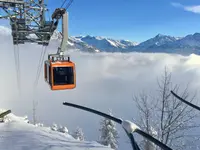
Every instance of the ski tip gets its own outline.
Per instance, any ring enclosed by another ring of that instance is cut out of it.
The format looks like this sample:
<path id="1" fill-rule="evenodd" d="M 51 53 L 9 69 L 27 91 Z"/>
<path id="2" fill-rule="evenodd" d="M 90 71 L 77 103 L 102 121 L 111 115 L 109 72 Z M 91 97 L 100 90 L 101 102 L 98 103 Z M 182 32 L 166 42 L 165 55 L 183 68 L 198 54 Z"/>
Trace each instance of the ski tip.
<path id="1" fill-rule="evenodd" d="M 0 114 L 0 118 L 3 118 L 7 115 L 11 113 L 11 110 L 6 110 L 8 111 L 5 111 L 1 113 Z"/>

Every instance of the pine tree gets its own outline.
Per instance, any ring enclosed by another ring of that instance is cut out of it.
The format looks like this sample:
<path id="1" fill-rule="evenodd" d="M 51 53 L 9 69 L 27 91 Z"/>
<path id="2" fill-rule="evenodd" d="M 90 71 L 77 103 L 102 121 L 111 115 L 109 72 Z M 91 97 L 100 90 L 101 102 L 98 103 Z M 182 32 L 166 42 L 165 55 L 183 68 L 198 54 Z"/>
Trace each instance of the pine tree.
<path id="1" fill-rule="evenodd" d="M 117 139 L 119 138 L 118 135 L 118 133 L 116 127 L 115 127 L 116 125 L 112 120 L 105 118 L 100 122 L 101 126 L 101 127 L 99 131 L 101 132 L 101 134 L 100 138 L 99 143 L 106 146 L 110 146 L 113 149 L 117 149 L 118 147 L 118 143 Z M 110 114 L 111 115 L 112 115 L 111 111 Z"/>
<path id="2" fill-rule="evenodd" d="M 77 127 L 72 136 L 76 139 L 82 141 L 84 141 L 84 134 L 81 128 Z"/>

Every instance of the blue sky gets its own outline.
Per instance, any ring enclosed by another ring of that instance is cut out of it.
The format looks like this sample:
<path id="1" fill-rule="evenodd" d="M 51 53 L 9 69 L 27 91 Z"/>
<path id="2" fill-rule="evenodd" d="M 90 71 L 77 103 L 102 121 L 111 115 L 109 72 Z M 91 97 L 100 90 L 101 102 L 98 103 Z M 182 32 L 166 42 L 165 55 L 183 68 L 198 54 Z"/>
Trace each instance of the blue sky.
<path id="1" fill-rule="evenodd" d="M 200 5 L 200 0 L 176 0 L 172 1 L 168 0 L 74 0 L 74 2 L 68 10 L 69 12 L 69 35 L 85 35 L 104 36 L 119 39 L 126 39 L 135 41 L 140 42 L 152 37 L 159 33 L 164 34 L 175 36 L 184 36 L 188 34 L 192 34 L 196 32 L 200 32 L 200 22 L 199 24 L 200 16 L 200 7 L 194 7 Z M 62 2 L 61 0 L 57 4 L 52 0 L 49 5 L 54 8 L 60 6 Z"/>
<path id="2" fill-rule="evenodd" d="M 184 36 L 188 34 L 192 34 L 196 32 L 200 32 L 200 22 L 199 24 L 200 16 L 200 6 L 200 0 L 173 0 L 175 1 L 167 0 L 74 0 L 74 1 L 70 8 L 68 9 L 69 13 L 69 34 L 73 36 L 80 35 L 86 35 L 103 36 L 118 39 L 125 39 L 134 41 L 139 42 L 146 40 L 158 34 L 165 34 L 175 36 Z M 48 4 L 50 9 L 51 14 L 55 8 L 60 7 L 63 0 L 48 0 Z"/>

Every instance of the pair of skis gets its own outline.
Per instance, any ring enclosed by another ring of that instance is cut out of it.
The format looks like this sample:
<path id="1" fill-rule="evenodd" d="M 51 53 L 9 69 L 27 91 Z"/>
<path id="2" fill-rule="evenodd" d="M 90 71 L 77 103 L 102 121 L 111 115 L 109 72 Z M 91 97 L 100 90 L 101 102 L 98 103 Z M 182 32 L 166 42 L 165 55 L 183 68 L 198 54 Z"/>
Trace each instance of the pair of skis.
<path id="1" fill-rule="evenodd" d="M 78 105 L 66 102 L 64 102 L 63 105 L 64 105 L 77 108 L 80 109 L 96 114 L 114 121 L 115 122 L 121 125 L 125 131 L 131 142 L 131 143 L 133 150 L 140 150 L 140 149 L 137 143 L 134 138 L 133 134 L 131 134 L 135 132 L 137 133 L 149 140 L 164 150 L 172 150 L 171 148 L 161 142 L 150 135 L 143 131 L 136 125 L 132 122 L 128 121 L 125 121 L 119 118 L 114 117 L 99 111 L 93 109 Z M 170 92 L 178 99 L 188 105 L 200 111 L 200 107 L 197 106 L 185 100 L 172 91 Z"/>
<path id="2" fill-rule="evenodd" d="M 137 143 L 134 138 L 133 134 L 131 134 L 135 132 L 142 136 L 154 143 L 158 146 L 164 150 L 172 150 L 171 148 L 164 144 L 147 133 L 141 130 L 137 125 L 132 122 L 127 120 L 123 120 L 104 113 L 93 109 L 78 105 L 66 102 L 64 102 L 63 105 L 64 105 L 77 108 L 80 109 L 96 114 L 100 116 L 105 117 L 111 120 L 112 120 L 117 123 L 120 124 L 125 131 L 131 142 L 131 143 L 133 150 L 140 150 L 140 149 Z"/>

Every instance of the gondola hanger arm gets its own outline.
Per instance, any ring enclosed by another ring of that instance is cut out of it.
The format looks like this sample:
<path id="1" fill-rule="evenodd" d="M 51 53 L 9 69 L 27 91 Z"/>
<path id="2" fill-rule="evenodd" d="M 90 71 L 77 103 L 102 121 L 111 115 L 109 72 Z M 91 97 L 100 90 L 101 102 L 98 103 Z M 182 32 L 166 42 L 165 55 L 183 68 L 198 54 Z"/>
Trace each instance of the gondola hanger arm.
<path id="1" fill-rule="evenodd" d="M 58 54 L 63 55 L 65 54 L 63 53 L 67 50 L 66 49 L 68 38 L 68 14 L 66 10 L 62 17 L 62 39 L 60 47 L 58 49 Z"/>
<path id="2" fill-rule="evenodd" d="M 66 47 L 68 39 L 68 14 L 65 8 L 57 8 L 52 15 L 52 19 L 57 19 L 57 22 L 60 18 L 62 21 L 61 25 L 62 29 L 62 40 L 60 46 L 58 48 L 57 55 L 64 55 L 65 50 L 66 52 Z"/>

